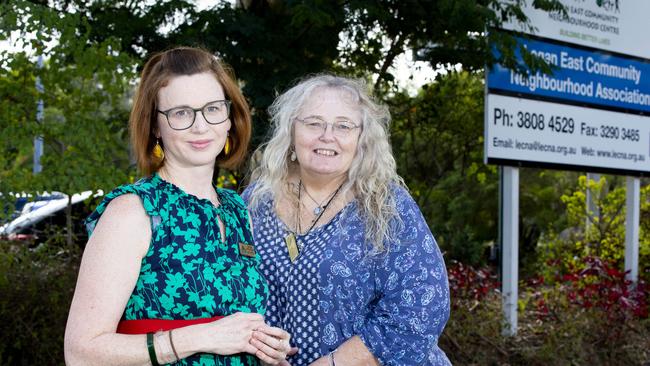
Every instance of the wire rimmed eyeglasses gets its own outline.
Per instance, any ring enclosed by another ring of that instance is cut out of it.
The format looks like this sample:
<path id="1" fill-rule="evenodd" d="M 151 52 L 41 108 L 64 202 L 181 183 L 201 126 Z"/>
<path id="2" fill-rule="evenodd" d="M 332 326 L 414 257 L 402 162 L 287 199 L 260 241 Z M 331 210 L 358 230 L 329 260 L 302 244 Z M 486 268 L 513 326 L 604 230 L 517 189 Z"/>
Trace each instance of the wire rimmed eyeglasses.
<path id="1" fill-rule="evenodd" d="M 158 113 L 163 114 L 166 118 L 170 127 L 175 130 L 184 130 L 190 128 L 195 122 L 197 112 L 201 112 L 205 120 L 209 124 L 216 125 L 224 122 L 229 118 L 231 101 L 227 100 L 217 100 L 209 102 L 200 108 L 194 108 L 187 106 L 182 106 L 176 107 L 163 111 L 157 110 Z"/>
<path id="2" fill-rule="evenodd" d="M 328 122 L 319 117 L 313 116 L 302 118 L 294 118 L 303 124 L 306 128 L 309 131 L 316 134 L 322 134 L 326 132 L 328 125 L 332 125 L 332 133 L 338 137 L 348 137 L 355 129 L 362 127 L 345 118 L 340 118 L 332 122 Z"/>

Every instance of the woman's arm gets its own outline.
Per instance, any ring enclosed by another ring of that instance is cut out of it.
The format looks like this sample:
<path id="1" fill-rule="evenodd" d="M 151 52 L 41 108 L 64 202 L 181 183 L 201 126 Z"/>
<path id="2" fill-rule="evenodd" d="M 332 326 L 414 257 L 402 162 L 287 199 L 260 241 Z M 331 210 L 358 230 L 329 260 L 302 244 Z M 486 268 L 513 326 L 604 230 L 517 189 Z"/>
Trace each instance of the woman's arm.
<path id="1" fill-rule="evenodd" d="M 402 223 L 401 228 L 395 235 L 388 252 L 376 257 L 375 288 L 378 293 L 377 297 L 363 315 L 364 321 L 354 325 L 353 331 L 356 335 L 339 346 L 334 354 L 335 366 L 364 365 L 449 365 L 448 359 L 437 343 L 449 316 L 449 292 L 446 271 L 442 255 L 417 205 L 404 190 L 397 198 L 397 207 Z M 330 365 L 326 355 L 317 361 L 314 365 Z"/>
<path id="2" fill-rule="evenodd" d="M 141 261 L 148 249 L 151 233 L 149 220 L 137 196 L 133 195 L 125 195 L 116 198 L 111 202 L 97 224 L 86 246 L 82 259 L 79 274 L 66 328 L 64 346 L 66 363 L 71 365 L 80 364 L 102 364 L 147 365 L 149 361 L 146 345 L 145 335 L 120 335 L 115 333 L 119 321 L 139 275 Z"/>
<path id="3" fill-rule="evenodd" d="M 64 347 L 66 363 L 70 365 L 151 365 L 146 343 L 146 335 L 127 335 L 114 333 L 138 278 L 142 258 L 147 254 L 151 237 L 150 221 L 138 197 L 134 195 L 125 195 L 114 199 L 108 206 L 94 230 L 85 249 L 66 328 Z M 253 330 L 265 326 L 262 315 L 238 313 L 211 323 L 196 325 L 175 330 L 173 334 L 174 345 L 179 357 L 183 358 L 198 352 L 204 352 L 227 355 L 243 352 L 254 354 L 258 351 L 249 341 Z M 155 339 L 154 343 L 159 363 L 168 363 L 176 360 L 169 342 L 169 334 L 166 332 Z"/>
<path id="4" fill-rule="evenodd" d="M 376 264 L 376 288 L 380 293 L 366 315 L 366 320 L 355 329 L 356 333 L 381 364 L 389 366 L 398 365 L 451 365 L 444 352 L 438 347 L 438 340 L 450 315 L 450 303 L 448 282 L 444 260 L 436 242 L 418 206 L 406 191 L 399 191 L 396 196 L 397 210 L 401 219 L 400 228 L 389 245 L 390 249 Z"/>

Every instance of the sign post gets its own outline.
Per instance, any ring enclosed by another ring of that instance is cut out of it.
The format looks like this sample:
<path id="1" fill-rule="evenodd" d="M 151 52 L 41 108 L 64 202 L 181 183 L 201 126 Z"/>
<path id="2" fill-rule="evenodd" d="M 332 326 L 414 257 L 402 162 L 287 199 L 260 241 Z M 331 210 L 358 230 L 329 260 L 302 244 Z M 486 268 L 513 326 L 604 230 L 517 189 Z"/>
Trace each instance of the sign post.
<path id="1" fill-rule="evenodd" d="M 626 177 L 626 224 L 625 247 L 625 264 L 626 278 L 636 284 L 638 278 L 639 239 L 639 227 L 640 209 L 639 205 L 640 197 L 640 179 L 636 177 Z"/>
<path id="2" fill-rule="evenodd" d="M 504 166 L 502 170 L 502 191 L 503 203 L 502 208 L 503 212 L 501 225 L 502 237 L 502 286 L 503 308 L 506 326 L 502 334 L 510 336 L 515 335 L 517 331 L 518 287 L 518 245 L 519 229 L 518 225 L 519 211 L 519 169 L 514 167 Z"/>

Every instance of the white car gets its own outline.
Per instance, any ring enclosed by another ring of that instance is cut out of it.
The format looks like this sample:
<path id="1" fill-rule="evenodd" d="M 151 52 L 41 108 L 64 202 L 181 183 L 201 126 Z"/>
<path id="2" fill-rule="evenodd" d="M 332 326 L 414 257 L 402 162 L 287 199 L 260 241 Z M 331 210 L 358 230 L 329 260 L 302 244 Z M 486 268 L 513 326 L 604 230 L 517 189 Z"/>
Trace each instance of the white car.
<path id="1" fill-rule="evenodd" d="M 10 239 L 30 239 L 32 235 L 28 234 L 26 238 L 20 236 L 43 221 L 54 216 L 58 213 L 63 213 L 68 204 L 68 195 L 57 192 L 52 193 L 45 193 L 41 195 L 35 200 L 24 204 L 18 216 L 0 227 L 0 236 L 4 236 Z M 85 191 L 85 192 L 74 194 L 71 201 L 73 206 L 84 201 L 92 196 L 97 197 L 103 195 L 102 190 L 95 194 L 91 191 Z"/>

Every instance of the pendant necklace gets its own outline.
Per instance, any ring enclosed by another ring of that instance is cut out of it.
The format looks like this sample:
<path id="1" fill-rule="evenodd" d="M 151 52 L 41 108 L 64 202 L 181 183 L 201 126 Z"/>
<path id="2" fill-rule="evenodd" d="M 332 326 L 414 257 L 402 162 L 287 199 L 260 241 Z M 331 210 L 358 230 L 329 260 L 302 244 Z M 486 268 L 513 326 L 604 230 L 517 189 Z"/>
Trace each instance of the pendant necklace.
<path id="1" fill-rule="evenodd" d="M 316 205 L 316 206 L 313 210 L 314 215 L 317 216 L 322 213 L 329 202 L 328 199 L 331 200 L 331 196 L 332 198 L 337 192 L 338 194 L 338 189 L 326 197 L 319 203 L 309 192 L 306 187 L 302 186 L 301 181 L 299 183 L 299 189 L 300 191 L 300 187 L 304 187 L 304 191 L 307 195 Z M 324 205 L 322 204 L 326 201 L 328 201 L 328 203 Z"/>
<path id="2" fill-rule="evenodd" d="M 300 253 L 300 249 L 297 244 L 297 240 L 296 235 L 302 231 L 301 227 L 300 210 L 302 183 L 300 179 L 298 190 L 298 198 L 296 210 L 297 215 L 296 220 L 296 232 L 291 232 L 285 237 L 285 241 L 290 259 L 293 264 Z M 318 213 L 314 210 L 316 217 L 307 231 L 303 235 L 307 235 L 314 227 L 323 215 L 325 211 L 343 186 L 343 182 L 333 193 L 325 205 L 319 207 L 320 209 Z"/>

